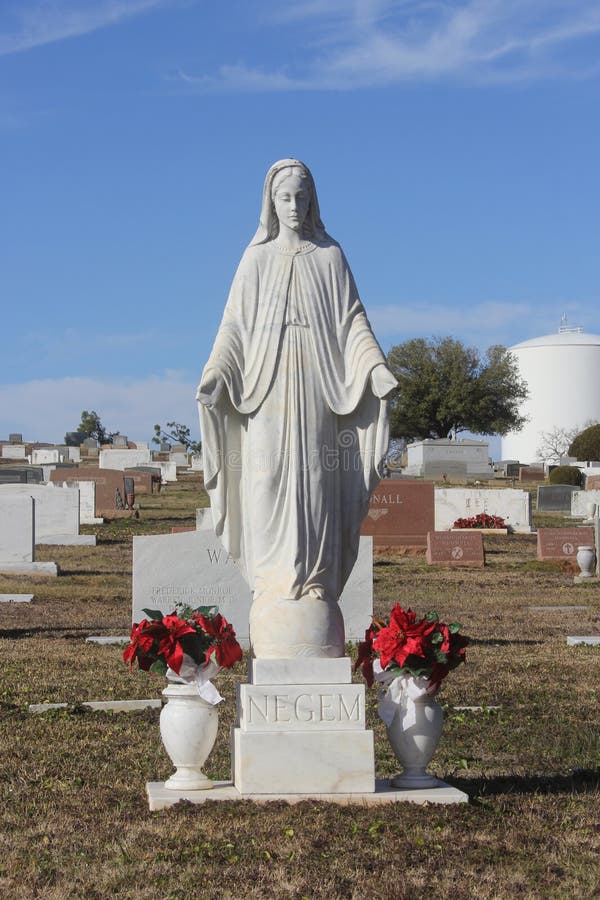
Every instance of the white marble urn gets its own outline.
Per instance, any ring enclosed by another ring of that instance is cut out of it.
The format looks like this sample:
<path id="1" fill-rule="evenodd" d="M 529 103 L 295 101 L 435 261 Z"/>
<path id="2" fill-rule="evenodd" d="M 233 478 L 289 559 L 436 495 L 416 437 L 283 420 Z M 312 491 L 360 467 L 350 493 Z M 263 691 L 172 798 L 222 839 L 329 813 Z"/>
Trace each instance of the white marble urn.
<path id="1" fill-rule="evenodd" d="M 584 578 L 589 578 L 593 576 L 594 565 L 595 561 L 595 546 L 587 545 L 578 546 L 576 559 L 580 569 L 580 573 L 579 577 Z"/>
<path id="2" fill-rule="evenodd" d="M 171 683 L 162 692 L 168 701 L 161 711 L 160 720 L 160 731 L 165 749 L 176 769 L 175 773 L 165 782 L 165 788 L 181 791 L 208 790 L 214 783 L 203 773 L 202 768 L 212 749 L 216 740 L 218 724 L 218 715 L 217 706 L 200 697 L 196 684 Z"/>
<path id="3" fill-rule="evenodd" d="M 442 782 L 427 773 L 426 769 L 436 750 L 442 733 L 443 717 L 441 706 L 434 698 L 428 678 L 403 675 L 395 679 L 389 686 L 386 696 L 380 704 L 380 714 L 386 724 L 388 738 L 395 755 L 403 767 L 403 772 L 391 780 L 392 787 L 403 789 L 418 789 L 438 787 Z M 393 718 L 389 721 L 392 704 L 396 707 Z"/>

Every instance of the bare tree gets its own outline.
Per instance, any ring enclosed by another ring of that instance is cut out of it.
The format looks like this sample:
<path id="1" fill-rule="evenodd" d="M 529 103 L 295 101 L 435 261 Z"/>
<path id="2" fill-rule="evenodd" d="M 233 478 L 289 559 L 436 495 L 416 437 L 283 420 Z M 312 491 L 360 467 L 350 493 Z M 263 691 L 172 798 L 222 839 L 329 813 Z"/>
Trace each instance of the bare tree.
<path id="1" fill-rule="evenodd" d="M 579 427 L 569 429 L 556 426 L 550 430 L 540 432 L 540 443 L 536 451 L 537 458 L 545 462 L 559 462 L 562 457 L 568 455 L 568 451 L 571 444 L 582 429 Z"/>

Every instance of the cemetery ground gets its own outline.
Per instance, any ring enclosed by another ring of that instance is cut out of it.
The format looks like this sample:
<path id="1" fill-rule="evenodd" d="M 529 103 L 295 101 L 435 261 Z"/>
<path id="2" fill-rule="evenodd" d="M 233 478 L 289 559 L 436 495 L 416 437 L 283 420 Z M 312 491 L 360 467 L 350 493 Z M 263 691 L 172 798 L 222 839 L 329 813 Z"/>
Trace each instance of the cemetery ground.
<path id="1" fill-rule="evenodd" d="M 37 558 L 57 561 L 63 574 L 51 580 L 0 576 L 0 593 L 34 592 L 34 603 L 0 605 L 1 753 L 0 896 L 15 898 L 164 898 L 279 897 L 302 898 L 590 897 L 600 895 L 600 800 L 599 647 L 566 645 L 566 636 L 600 634 L 600 586 L 575 584 L 564 564 L 536 561 L 535 535 L 485 536 L 486 569 L 427 567 L 424 556 L 402 555 L 398 548 L 375 552 L 375 614 L 385 615 L 396 601 L 422 612 L 436 608 L 445 621 L 459 620 L 472 640 L 466 665 L 449 674 L 440 697 L 445 717 L 443 736 L 430 770 L 470 795 L 469 805 L 423 806 L 407 803 L 369 806 L 306 802 L 180 804 L 163 812 L 148 812 L 145 782 L 165 779 L 173 770 L 159 739 L 158 708 L 129 713 L 95 712 L 79 704 L 90 700 L 160 698 L 164 680 L 136 670 L 131 675 L 121 659 L 122 647 L 85 643 L 88 635 L 122 635 L 129 632 L 131 603 L 131 543 L 133 534 L 166 533 L 174 525 L 194 525 L 196 507 L 207 503 L 198 478 L 190 476 L 157 495 L 142 497 L 140 517 L 81 529 L 98 535 L 97 547 L 40 547 Z M 229 778 L 229 728 L 235 714 L 235 683 L 244 676 L 240 665 L 216 679 L 226 701 L 220 708 L 219 737 L 204 771 L 216 780 Z M 398 773 L 376 710 L 376 695 L 368 690 L 368 721 L 375 730 L 377 777 Z M 68 708 L 35 715 L 28 712 L 29 703 L 65 702 Z M 543 514 L 538 525 L 567 524 L 559 514 Z M 587 606 L 572 610 L 527 609 L 536 606 Z"/>

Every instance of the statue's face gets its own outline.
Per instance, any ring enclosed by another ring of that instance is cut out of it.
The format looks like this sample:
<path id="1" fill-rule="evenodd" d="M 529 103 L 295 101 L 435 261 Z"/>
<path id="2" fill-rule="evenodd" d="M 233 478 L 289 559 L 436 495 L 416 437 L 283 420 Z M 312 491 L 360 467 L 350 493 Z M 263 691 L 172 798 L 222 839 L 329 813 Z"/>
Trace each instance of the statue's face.
<path id="1" fill-rule="evenodd" d="M 286 226 L 292 230 L 301 233 L 308 210 L 310 200 L 307 181 L 295 174 L 290 174 L 279 184 L 273 197 L 274 208 L 280 224 Z"/>

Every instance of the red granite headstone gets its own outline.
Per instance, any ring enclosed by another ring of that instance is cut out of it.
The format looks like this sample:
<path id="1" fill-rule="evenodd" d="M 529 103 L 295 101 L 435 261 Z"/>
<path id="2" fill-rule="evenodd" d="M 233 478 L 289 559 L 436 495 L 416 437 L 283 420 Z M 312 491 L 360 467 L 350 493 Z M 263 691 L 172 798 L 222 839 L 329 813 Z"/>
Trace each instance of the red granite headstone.
<path id="1" fill-rule="evenodd" d="M 434 499 L 434 482 L 426 482 L 391 478 L 382 480 L 372 495 L 368 512 L 361 526 L 361 535 L 373 536 L 374 546 L 404 546 L 427 547 L 427 533 L 433 531 L 435 526 Z"/>
<path id="2" fill-rule="evenodd" d="M 538 528 L 537 549 L 537 560 L 560 560 L 576 558 L 578 546 L 585 545 L 594 545 L 594 529 L 590 525 L 581 527 L 559 528 Z"/>
<path id="3" fill-rule="evenodd" d="M 586 477 L 585 482 L 585 490 L 600 490 L 600 475 L 592 475 Z"/>
<path id="4" fill-rule="evenodd" d="M 466 529 L 458 532 L 429 532 L 427 536 L 427 547 L 426 560 L 429 565 L 466 566 L 477 567 L 484 567 L 484 557 L 483 540 L 481 532 Z"/>
<path id="5" fill-rule="evenodd" d="M 122 471 L 117 470 L 82 467 L 65 470 L 59 468 L 51 471 L 50 478 L 52 482 L 81 481 L 94 481 L 96 485 L 95 500 L 95 516 L 102 516 L 103 511 L 116 510 L 115 496 L 118 489 L 124 502 L 125 497 L 124 486 L 124 475 Z"/>
<path id="6" fill-rule="evenodd" d="M 543 468 L 528 466 L 519 467 L 519 481 L 525 482 L 545 481 L 545 473 Z"/>

